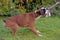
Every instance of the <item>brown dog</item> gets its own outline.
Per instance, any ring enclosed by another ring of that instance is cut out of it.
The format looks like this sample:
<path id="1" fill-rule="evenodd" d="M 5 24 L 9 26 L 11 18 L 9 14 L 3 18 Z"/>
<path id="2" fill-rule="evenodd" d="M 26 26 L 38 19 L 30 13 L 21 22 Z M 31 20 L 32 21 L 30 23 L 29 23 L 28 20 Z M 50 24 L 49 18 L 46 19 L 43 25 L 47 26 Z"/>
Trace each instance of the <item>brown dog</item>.
<path id="1" fill-rule="evenodd" d="M 6 27 L 13 30 L 13 34 L 15 35 L 18 29 L 18 26 L 21 26 L 26 27 L 32 31 L 37 35 L 39 35 L 40 32 L 35 29 L 34 24 L 35 18 L 39 16 L 44 15 L 44 13 L 45 13 L 43 9 L 39 9 L 33 12 L 23 14 L 19 14 L 12 16 L 5 20 L 4 20 Z"/>

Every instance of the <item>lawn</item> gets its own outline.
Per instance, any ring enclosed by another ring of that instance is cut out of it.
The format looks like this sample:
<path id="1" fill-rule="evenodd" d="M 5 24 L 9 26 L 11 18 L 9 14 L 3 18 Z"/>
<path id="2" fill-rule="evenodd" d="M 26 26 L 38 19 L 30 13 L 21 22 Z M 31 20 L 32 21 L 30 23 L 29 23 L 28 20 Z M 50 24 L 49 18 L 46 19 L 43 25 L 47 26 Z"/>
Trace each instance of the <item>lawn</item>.
<path id="1" fill-rule="evenodd" d="M 19 27 L 18 31 L 15 37 L 12 35 L 12 30 L 10 30 L 6 29 L 2 20 L 6 18 L 4 17 L 0 17 L 0 40 L 60 40 L 60 18 L 56 17 L 54 17 L 44 18 L 44 17 L 39 19 L 35 21 L 35 25 L 34 25 L 36 29 L 37 29 L 42 33 L 40 34 L 44 36 L 40 36 L 40 37 L 35 35 L 35 34 L 26 28 L 21 28 Z"/>

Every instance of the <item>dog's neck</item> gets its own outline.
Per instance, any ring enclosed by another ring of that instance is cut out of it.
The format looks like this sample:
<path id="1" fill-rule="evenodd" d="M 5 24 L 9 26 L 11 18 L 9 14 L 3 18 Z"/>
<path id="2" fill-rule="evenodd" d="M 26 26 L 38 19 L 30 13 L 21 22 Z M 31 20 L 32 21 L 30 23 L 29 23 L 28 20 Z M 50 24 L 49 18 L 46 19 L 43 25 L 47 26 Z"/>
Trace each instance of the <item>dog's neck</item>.
<path id="1" fill-rule="evenodd" d="M 36 18 L 37 14 L 35 12 L 31 12 L 29 13 L 32 17 Z"/>
<path id="2" fill-rule="evenodd" d="M 35 12 L 31 12 L 31 16 L 35 18 L 38 18 L 36 17 L 41 16 L 39 15 Z"/>

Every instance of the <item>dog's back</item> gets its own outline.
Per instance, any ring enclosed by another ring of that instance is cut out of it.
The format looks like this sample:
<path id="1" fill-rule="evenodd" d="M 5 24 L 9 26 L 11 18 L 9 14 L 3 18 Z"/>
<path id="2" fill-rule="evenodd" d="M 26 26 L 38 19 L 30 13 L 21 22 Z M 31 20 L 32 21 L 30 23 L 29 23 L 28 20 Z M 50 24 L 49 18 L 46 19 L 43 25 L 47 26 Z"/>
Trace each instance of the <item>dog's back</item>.
<path id="1" fill-rule="evenodd" d="M 33 18 L 32 13 L 28 13 L 24 14 L 18 14 L 10 17 L 6 20 L 2 20 L 7 24 L 10 24 L 15 23 L 19 25 L 20 26 L 28 26 L 29 23 L 34 20 L 34 16 Z"/>

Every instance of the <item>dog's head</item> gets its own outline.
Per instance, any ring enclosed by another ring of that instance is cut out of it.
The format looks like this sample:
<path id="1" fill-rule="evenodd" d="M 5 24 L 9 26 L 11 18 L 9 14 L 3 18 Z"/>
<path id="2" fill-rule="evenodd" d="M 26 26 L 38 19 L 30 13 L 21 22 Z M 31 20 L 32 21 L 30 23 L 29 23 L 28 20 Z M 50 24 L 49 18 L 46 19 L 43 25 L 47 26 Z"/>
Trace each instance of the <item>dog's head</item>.
<path id="1" fill-rule="evenodd" d="M 40 9 L 40 8 L 35 11 L 35 12 L 38 16 L 46 14 L 45 13 L 45 9 Z"/>
<path id="2" fill-rule="evenodd" d="M 45 8 L 39 8 L 34 12 L 38 14 L 38 16 L 41 15 L 45 15 L 47 17 L 51 16 L 50 12 L 51 11 Z"/>

